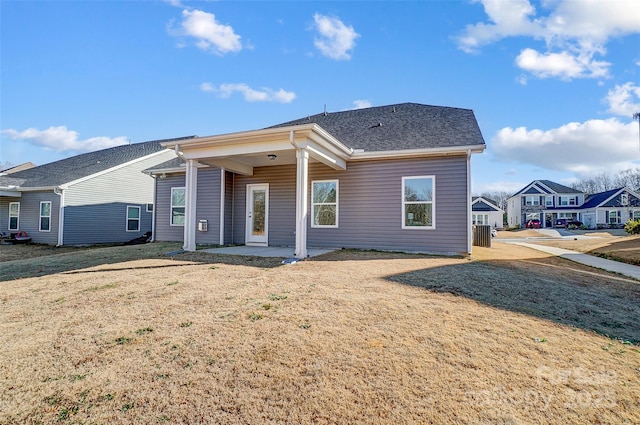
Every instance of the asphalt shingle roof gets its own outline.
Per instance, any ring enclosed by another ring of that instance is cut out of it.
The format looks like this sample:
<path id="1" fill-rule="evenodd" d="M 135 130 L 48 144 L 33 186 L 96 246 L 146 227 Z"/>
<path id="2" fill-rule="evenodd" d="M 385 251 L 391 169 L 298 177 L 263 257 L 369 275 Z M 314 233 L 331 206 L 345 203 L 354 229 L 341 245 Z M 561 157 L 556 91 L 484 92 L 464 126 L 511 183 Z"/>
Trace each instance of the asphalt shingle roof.
<path id="1" fill-rule="evenodd" d="M 469 109 L 435 106 L 412 103 L 399 104 L 336 112 L 322 113 L 268 127 L 273 128 L 314 123 L 320 126 L 348 147 L 355 149 L 363 149 L 368 152 L 427 148 L 456 147 L 485 144 L 473 111 Z"/>
<path id="2" fill-rule="evenodd" d="M 593 208 L 598 206 L 610 197 L 612 196 L 623 188 L 617 188 L 611 190 L 590 195 L 585 199 L 585 203 L 580 208 Z"/>
<path id="3" fill-rule="evenodd" d="M 17 186 L 24 188 L 51 187 L 61 185 L 111 168 L 130 161 L 158 152 L 165 149 L 160 143 L 171 140 L 180 140 L 193 138 L 195 136 L 190 136 L 175 139 L 159 140 L 120 146 L 78 155 L 8 175 L 0 176 L 0 187 Z"/>
<path id="4" fill-rule="evenodd" d="M 511 196 L 516 196 L 521 194 L 532 193 L 536 193 L 529 190 L 528 189 L 525 193 L 525 189 L 529 188 L 532 184 L 540 183 L 550 189 L 557 194 L 569 194 L 573 193 L 578 194 L 582 193 L 581 191 L 571 188 L 549 180 L 535 180 L 524 187 L 513 195 Z M 547 192 L 542 186 L 538 186 L 540 190 L 543 190 L 546 194 Z"/>

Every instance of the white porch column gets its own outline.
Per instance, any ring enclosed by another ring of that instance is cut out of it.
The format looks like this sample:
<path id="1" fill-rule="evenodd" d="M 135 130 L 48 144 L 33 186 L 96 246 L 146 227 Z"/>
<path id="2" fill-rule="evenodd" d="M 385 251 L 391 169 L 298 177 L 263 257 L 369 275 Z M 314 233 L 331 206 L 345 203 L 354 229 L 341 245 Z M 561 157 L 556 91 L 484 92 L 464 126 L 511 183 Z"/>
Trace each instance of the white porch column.
<path id="1" fill-rule="evenodd" d="M 197 160 L 189 159 L 186 164 L 185 200 L 184 242 L 183 249 L 187 251 L 196 251 L 196 224 L 197 186 Z"/>
<path id="2" fill-rule="evenodd" d="M 308 206 L 307 202 L 308 196 L 308 168 L 309 154 L 306 149 L 302 148 L 296 151 L 297 163 L 296 190 L 296 232 L 295 257 L 302 259 L 307 258 L 307 226 Z"/>

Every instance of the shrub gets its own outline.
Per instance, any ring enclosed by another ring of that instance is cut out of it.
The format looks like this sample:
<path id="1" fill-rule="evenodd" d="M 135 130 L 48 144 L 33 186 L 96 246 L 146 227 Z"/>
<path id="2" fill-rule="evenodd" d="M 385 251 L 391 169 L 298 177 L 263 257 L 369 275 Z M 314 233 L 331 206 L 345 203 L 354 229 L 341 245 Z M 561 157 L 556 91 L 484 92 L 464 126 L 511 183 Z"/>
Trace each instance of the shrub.
<path id="1" fill-rule="evenodd" d="M 640 220 L 630 220 L 625 224 L 624 228 L 627 233 L 632 234 L 640 234 Z"/>

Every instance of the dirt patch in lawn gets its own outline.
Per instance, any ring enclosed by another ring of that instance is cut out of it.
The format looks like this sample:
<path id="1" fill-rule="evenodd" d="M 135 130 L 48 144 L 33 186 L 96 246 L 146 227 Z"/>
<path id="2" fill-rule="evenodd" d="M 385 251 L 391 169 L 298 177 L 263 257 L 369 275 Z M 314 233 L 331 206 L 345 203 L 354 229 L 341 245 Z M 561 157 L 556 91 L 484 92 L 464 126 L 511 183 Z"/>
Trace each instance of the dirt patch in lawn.
<path id="1" fill-rule="evenodd" d="M 517 230 L 501 231 L 497 231 L 497 235 L 496 238 L 501 239 L 526 238 L 543 237 L 547 236 L 533 229 L 519 229 Z"/>
<path id="2" fill-rule="evenodd" d="M 606 236 L 601 234 L 599 237 L 585 238 L 573 240 L 571 239 L 547 240 L 541 241 L 537 239 L 534 243 L 542 245 L 551 246 L 572 250 L 630 264 L 640 265 L 640 235 L 620 237 Z"/>
<path id="3" fill-rule="evenodd" d="M 476 249 L 471 259 L 350 251 L 340 251 L 290 266 L 278 266 L 278 260 L 194 254 L 116 261 L 123 253 L 104 251 L 112 261 L 97 264 L 78 258 L 85 268 L 65 266 L 64 271 L 0 282 L 0 423 L 117 423 L 318 424 L 345 423 L 406 424 L 501 423 L 505 424 L 640 423 L 640 347 L 624 341 L 640 341 L 639 283 L 521 247 L 496 243 L 492 249 Z M 608 338 L 593 331 L 606 332 L 621 339 Z"/>

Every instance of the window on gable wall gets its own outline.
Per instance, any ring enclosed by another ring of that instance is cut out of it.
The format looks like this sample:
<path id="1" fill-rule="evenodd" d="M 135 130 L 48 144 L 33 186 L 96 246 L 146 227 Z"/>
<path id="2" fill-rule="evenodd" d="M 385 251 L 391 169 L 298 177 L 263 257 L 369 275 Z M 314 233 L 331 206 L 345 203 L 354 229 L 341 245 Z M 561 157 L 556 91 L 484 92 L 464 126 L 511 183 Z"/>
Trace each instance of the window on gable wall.
<path id="1" fill-rule="evenodd" d="M 127 227 L 126 231 L 136 232 L 140 230 L 140 207 L 136 206 L 127 206 Z"/>
<path id="2" fill-rule="evenodd" d="M 20 202 L 10 202 L 9 205 L 9 217 L 8 230 L 13 231 L 19 230 Z"/>
<path id="3" fill-rule="evenodd" d="M 51 201 L 44 201 L 40 203 L 40 214 L 39 227 L 39 231 L 50 231 L 51 211 Z"/>
<path id="4" fill-rule="evenodd" d="M 402 228 L 414 228 L 431 229 L 435 228 L 435 176 L 418 176 L 414 177 L 402 177 L 402 188 L 403 198 L 402 207 L 403 211 Z"/>
<path id="5" fill-rule="evenodd" d="M 312 227 L 338 227 L 338 180 L 329 180 L 325 181 L 312 181 Z"/>

